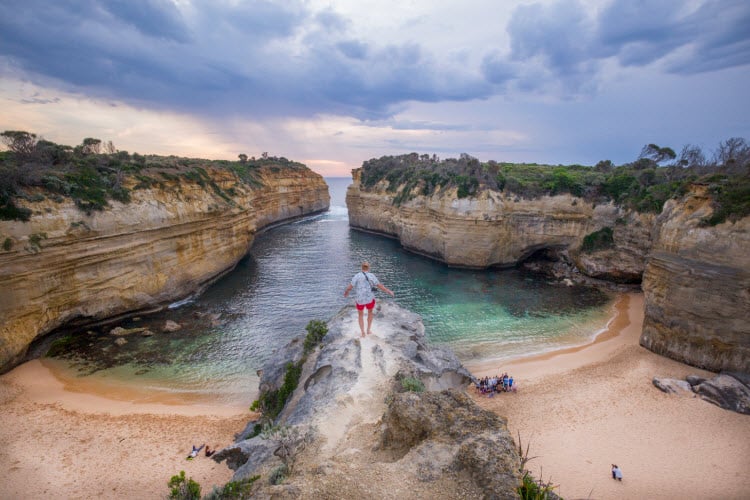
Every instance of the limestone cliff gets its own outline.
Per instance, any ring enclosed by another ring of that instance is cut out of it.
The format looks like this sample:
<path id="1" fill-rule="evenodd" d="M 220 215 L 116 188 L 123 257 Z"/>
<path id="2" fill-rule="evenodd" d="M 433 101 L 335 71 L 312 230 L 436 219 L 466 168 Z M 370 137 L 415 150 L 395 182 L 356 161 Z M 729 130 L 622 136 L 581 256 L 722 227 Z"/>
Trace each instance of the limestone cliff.
<path id="1" fill-rule="evenodd" d="M 518 498 L 520 460 L 504 419 L 479 408 L 463 391 L 469 381 L 469 375 L 451 352 L 426 345 L 421 317 L 387 301 L 378 304 L 374 322 L 375 334 L 360 338 L 356 309 L 348 306 L 328 324 L 329 330 L 322 343 L 303 359 L 301 338 L 280 350 L 264 367 L 260 391 L 271 391 L 287 384 L 289 366 L 301 363 L 299 383 L 275 421 L 276 429 L 238 442 L 219 451 L 213 459 L 226 462 L 235 471 L 234 480 L 239 481 L 259 475 L 253 494 L 258 498 Z M 406 387 L 421 387 L 415 392 L 406 391 Z"/>
<path id="2" fill-rule="evenodd" d="M 109 209 L 88 215 L 78 209 L 70 199 L 19 202 L 33 211 L 30 221 L 0 221 L 0 237 L 9 243 L 7 250 L 0 250 L 0 374 L 20 362 L 33 340 L 62 325 L 72 322 L 89 322 L 161 307 L 165 303 L 191 295 L 229 270 L 248 252 L 257 231 L 271 224 L 327 209 L 330 199 L 323 177 L 303 167 L 289 168 L 265 167 L 258 170 L 256 186 L 244 183 L 229 170 L 206 168 L 213 184 L 172 176 L 161 182 L 136 188 L 137 178 L 125 178 L 125 186 L 131 189 L 131 202 L 126 204 L 111 200 Z"/>
<path id="3" fill-rule="evenodd" d="M 696 185 L 684 199 L 667 202 L 657 222 L 658 231 L 643 280 L 645 299 L 645 316 L 641 345 L 657 353 L 703 368 L 715 371 L 726 370 L 750 373 L 750 217 L 707 227 L 703 222 L 712 212 L 711 201 L 704 186 Z"/>
<path id="4" fill-rule="evenodd" d="M 551 249 L 568 252 L 581 271 L 594 277 L 624 281 L 639 281 L 645 265 L 645 259 L 650 243 L 651 216 L 639 214 L 608 203 L 598 205 L 568 194 L 525 199 L 511 193 L 483 189 L 475 197 L 457 198 L 456 189 L 437 190 L 431 197 L 418 195 L 395 207 L 394 200 L 397 193 L 387 191 L 387 183 L 381 182 L 373 189 L 363 190 L 360 183 L 361 169 L 354 169 L 352 185 L 348 188 L 346 202 L 352 227 L 397 238 L 405 248 L 457 267 L 485 268 L 492 266 L 512 266 L 543 249 Z M 579 250 L 585 236 L 604 227 L 613 228 L 615 246 L 610 250 L 585 254 Z"/>
<path id="5" fill-rule="evenodd" d="M 378 233 L 399 239 L 405 248 L 452 265 L 481 268 L 514 265 L 541 251 L 568 262 L 575 273 L 612 281 L 637 283 L 641 281 L 645 293 L 646 313 L 641 344 L 656 352 L 693 365 L 712 370 L 750 371 L 750 216 L 711 227 L 706 223 L 715 207 L 704 186 L 694 183 L 683 197 L 667 201 L 660 216 L 627 210 L 610 203 L 596 205 L 568 194 L 527 199 L 505 192 L 488 189 L 479 191 L 472 197 L 459 198 L 455 189 L 438 189 L 428 197 L 413 193 L 398 204 L 393 202 L 400 192 L 388 190 L 388 181 L 381 181 L 368 189 L 361 188 L 361 170 L 356 168 L 347 195 L 350 225 L 355 228 Z M 611 245 L 589 252 L 581 251 L 586 236 L 606 228 L 611 231 Z"/>

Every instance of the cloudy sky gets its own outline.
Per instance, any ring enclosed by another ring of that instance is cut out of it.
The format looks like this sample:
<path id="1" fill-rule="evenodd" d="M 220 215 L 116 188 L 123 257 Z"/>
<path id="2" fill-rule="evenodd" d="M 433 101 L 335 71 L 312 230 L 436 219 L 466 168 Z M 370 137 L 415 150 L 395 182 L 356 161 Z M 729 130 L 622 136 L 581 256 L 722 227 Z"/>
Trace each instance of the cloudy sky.
<path id="1" fill-rule="evenodd" d="M 598 160 L 633 161 L 644 144 L 654 143 L 678 150 L 688 142 L 711 152 L 722 139 L 750 136 L 750 0 L 276 0 L 0 0 L 0 130 L 28 130 L 55 142 L 76 145 L 86 136 L 114 141 L 116 148 L 133 152 L 230 159 L 264 152 L 301 161 L 324 175 L 346 175 L 368 158 L 414 151 L 448 157 L 465 152 L 484 160 L 595 164 Z"/>

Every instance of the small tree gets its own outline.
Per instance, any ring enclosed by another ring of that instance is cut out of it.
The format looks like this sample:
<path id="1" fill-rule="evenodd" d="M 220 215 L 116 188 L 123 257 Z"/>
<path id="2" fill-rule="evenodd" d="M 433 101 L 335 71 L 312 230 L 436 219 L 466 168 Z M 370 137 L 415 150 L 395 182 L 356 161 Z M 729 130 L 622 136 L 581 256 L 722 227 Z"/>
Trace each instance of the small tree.
<path id="1" fill-rule="evenodd" d="M 676 153 L 670 147 L 660 147 L 655 144 L 649 144 L 644 146 L 639 156 L 639 160 L 645 158 L 650 159 L 657 163 L 660 163 L 667 160 L 672 160 L 676 158 Z"/>
<path id="2" fill-rule="evenodd" d="M 34 151 L 37 142 L 37 138 L 36 134 L 32 134 L 24 131 L 4 131 L 0 136 L 10 151 L 17 155 L 24 157 L 30 156 Z"/>
<path id="3" fill-rule="evenodd" d="M 101 148 L 102 142 L 100 139 L 92 138 L 85 138 L 80 146 L 80 150 L 83 155 L 98 154 L 101 152 Z"/>
<path id="4" fill-rule="evenodd" d="M 244 164 L 247 162 L 248 158 L 248 157 L 246 154 L 242 153 L 238 155 L 238 157 L 240 161 L 240 163 Z"/>

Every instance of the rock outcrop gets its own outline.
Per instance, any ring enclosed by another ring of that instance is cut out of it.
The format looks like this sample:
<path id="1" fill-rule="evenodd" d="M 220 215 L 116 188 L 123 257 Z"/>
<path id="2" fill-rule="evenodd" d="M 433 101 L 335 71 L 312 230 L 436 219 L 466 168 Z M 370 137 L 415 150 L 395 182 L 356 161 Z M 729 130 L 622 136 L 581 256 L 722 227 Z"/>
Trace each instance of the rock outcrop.
<path id="1" fill-rule="evenodd" d="M 695 393 L 703 399 L 724 409 L 744 414 L 750 414 L 750 375 L 746 373 L 730 372 L 724 372 L 711 379 L 693 375 L 686 376 L 686 380 L 663 378 L 653 378 L 653 384 L 665 393 L 682 395 Z"/>
<path id="2" fill-rule="evenodd" d="M 125 178 L 126 186 L 131 188 L 131 202 L 126 204 L 111 200 L 109 209 L 87 215 L 78 209 L 70 198 L 57 202 L 49 198 L 37 203 L 19 201 L 34 212 L 29 222 L 0 221 L 0 235 L 11 247 L 0 252 L 0 374 L 22 360 L 31 341 L 65 324 L 94 322 L 140 311 L 156 310 L 167 303 L 196 293 L 233 267 L 248 251 L 258 230 L 269 225 L 327 209 L 330 200 L 324 178 L 306 168 L 262 167 L 257 172 L 260 185 L 252 187 L 244 183 L 229 170 L 205 169 L 216 187 L 212 189 L 197 182 L 173 176 L 143 189 L 134 189 L 137 179 Z"/>
<path id="3" fill-rule="evenodd" d="M 239 441 L 214 455 L 217 461 L 225 460 L 235 472 L 234 481 L 260 475 L 258 496 L 322 498 L 453 498 L 457 497 L 516 498 L 520 464 L 513 440 L 501 418 L 477 407 L 463 391 L 471 377 L 451 352 L 426 346 L 421 317 L 390 302 L 378 304 L 373 335 L 360 338 L 356 309 L 346 307 L 329 324 L 329 330 L 320 347 L 305 357 L 298 386 L 275 421 L 280 430 Z M 283 385 L 286 367 L 303 359 L 302 340 L 297 340 L 278 352 L 263 369 L 261 391 L 271 391 Z M 286 475 L 283 486 L 272 485 L 280 470 Z M 424 393 L 406 392 L 405 387 L 424 385 Z"/>
<path id="4" fill-rule="evenodd" d="M 657 221 L 657 233 L 644 276 L 645 314 L 641 345 L 659 354 L 702 368 L 717 372 L 723 370 L 750 372 L 750 217 L 714 226 L 706 226 L 703 222 L 713 209 L 703 186 L 696 186 L 684 199 L 668 201 Z"/>

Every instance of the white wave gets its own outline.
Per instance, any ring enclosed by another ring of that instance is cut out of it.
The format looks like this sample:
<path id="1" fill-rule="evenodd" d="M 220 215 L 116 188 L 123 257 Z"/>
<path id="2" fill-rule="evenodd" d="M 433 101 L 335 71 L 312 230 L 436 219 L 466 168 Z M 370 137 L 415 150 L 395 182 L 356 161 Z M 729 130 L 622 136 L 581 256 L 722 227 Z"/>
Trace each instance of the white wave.
<path id="1" fill-rule="evenodd" d="M 330 206 L 328 211 L 328 215 L 335 216 L 347 216 L 348 218 L 348 210 L 345 206 L 341 206 L 333 205 L 335 206 Z"/>
<path id="2" fill-rule="evenodd" d="M 172 303 L 168 305 L 168 309 L 175 309 L 183 306 L 184 305 L 194 302 L 194 298 L 193 297 L 189 297 L 182 300 Z"/>

